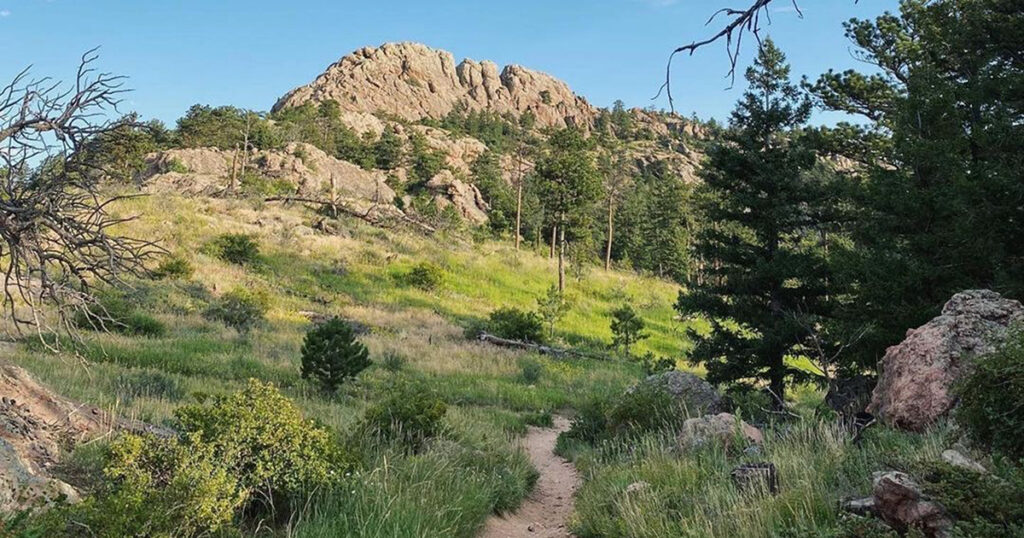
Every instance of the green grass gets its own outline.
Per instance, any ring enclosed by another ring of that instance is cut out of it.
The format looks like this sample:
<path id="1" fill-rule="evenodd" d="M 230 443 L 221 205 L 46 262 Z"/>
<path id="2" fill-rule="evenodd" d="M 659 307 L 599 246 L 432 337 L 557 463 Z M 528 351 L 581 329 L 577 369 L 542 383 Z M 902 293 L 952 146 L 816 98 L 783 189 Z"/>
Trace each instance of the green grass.
<path id="1" fill-rule="evenodd" d="M 287 530 L 294 536 L 472 536 L 491 513 L 515 509 L 531 488 L 535 474 L 515 438 L 526 432 L 526 424 L 549 424 L 551 413 L 571 409 L 589 398 L 616 395 L 643 375 L 639 366 L 618 361 L 570 360 L 526 356 L 540 365 L 538 378 L 528 385 L 521 377 L 524 354 L 465 339 L 462 325 L 504 305 L 532 309 L 556 276 L 552 260 L 496 242 L 470 243 L 456 237 L 427 238 L 410 233 L 377 229 L 356 220 L 343 221 L 343 236 L 315 235 L 310 226 L 316 215 L 305 209 L 272 207 L 239 200 L 191 199 L 162 195 L 127 201 L 119 211 L 142 216 L 129 227 L 132 235 L 159 239 L 166 249 L 188 260 L 196 268 L 190 280 L 135 281 L 130 295 L 133 307 L 161 321 L 167 330 L 155 338 L 85 331 L 77 355 L 56 355 L 30 338 L 18 344 L 12 359 L 61 394 L 126 416 L 160 424 L 170 423 L 177 406 L 240 389 L 249 377 L 274 382 L 305 411 L 347 440 L 363 412 L 395 374 L 421 377 L 449 404 L 445 434 L 420 454 L 409 455 L 386 446 L 363 446 L 360 453 L 369 454 L 343 488 L 322 494 Z M 601 349 L 611 341 L 608 312 L 629 300 L 647 320 L 652 337 L 638 347 L 679 358 L 687 347 L 682 325 L 672 319 L 677 285 L 624 272 L 592 269 L 584 280 L 569 282 L 570 313 L 556 328 L 559 343 Z M 334 396 L 326 397 L 299 377 L 299 351 L 310 313 L 345 316 L 371 328 L 362 338 L 376 363 Z M 272 303 L 264 324 L 245 336 L 201 316 L 214 298 L 236 287 L 266 290 Z M 245 266 L 230 264 L 205 253 L 203 246 L 225 233 L 251 234 L 260 242 L 260 259 Z M 444 285 L 428 292 L 402 282 L 410 267 L 425 260 L 444 268 Z M 399 354 L 403 359 L 400 374 L 383 367 L 385 354 Z"/>
<path id="2" fill-rule="evenodd" d="M 599 447 L 576 446 L 569 450 L 587 480 L 578 494 L 573 530 L 580 537 L 678 537 L 737 538 L 835 536 L 841 526 L 840 499 L 869 494 L 872 472 L 894 468 L 908 470 L 919 461 L 936 460 L 951 436 L 947 428 L 937 428 L 924 437 L 880 428 L 868 432 L 860 448 L 853 445 L 848 434 L 832 423 L 810 418 L 768 435 L 759 455 L 746 455 L 738 451 L 728 453 L 718 446 L 681 454 L 674 446 L 674 437 L 655 433 L 632 441 L 610 441 Z M 776 496 L 762 490 L 741 491 L 731 482 L 729 472 L 739 464 L 768 461 L 776 464 L 781 490 Z M 627 488 L 636 482 L 646 482 L 649 486 L 628 493 Z"/>

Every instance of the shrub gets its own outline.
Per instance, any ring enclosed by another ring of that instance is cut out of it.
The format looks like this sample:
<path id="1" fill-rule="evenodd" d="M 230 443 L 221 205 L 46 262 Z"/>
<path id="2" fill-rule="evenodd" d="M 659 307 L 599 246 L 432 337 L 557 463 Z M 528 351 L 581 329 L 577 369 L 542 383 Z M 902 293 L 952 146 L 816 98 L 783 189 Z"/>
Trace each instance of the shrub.
<path id="1" fill-rule="evenodd" d="M 574 441 L 593 445 L 609 436 L 608 418 L 609 400 L 602 398 L 594 397 L 585 401 L 578 408 L 570 423 L 570 429 L 560 434 L 557 441 L 556 452 L 564 457 L 569 455 L 567 452 L 570 442 Z"/>
<path id="2" fill-rule="evenodd" d="M 370 365 L 367 348 L 356 339 L 354 332 L 348 323 L 336 317 L 313 328 L 306 334 L 301 351 L 301 375 L 303 379 L 311 379 L 317 382 L 325 392 L 334 392 L 348 377 L 354 377 Z"/>
<path id="3" fill-rule="evenodd" d="M 203 314 L 208 319 L 221 322 L 244 335 L 264 322 L 266 313 L 269 309 L 269 296 L 261 290 L 254 291 L 239 287 L 226 293 L 212 304 Z"/>
<path id="4" fill-rule="evenodd" d="M 395 442 L 407 449 L 417 453 L 422 449 L 426 441 L 438 435 L 442 429 L 442 420 L 447 411 L 447 406 L 434 392 L 419 384 L 407 382 L 400 382 L 390 387 L 383 399 L 368 408 L 361 422 L 361 431 L 378 436 L 388 441 Z"/>
<path id="5" fill-rule="evenodd" d="M 537 383 L 543 371 L 543 366 L 540 362 L 533 360 L 523 360 L 520 364 L 521 373 L 520 375 L 522 382 L 528 385 L 533 385 Z"/>
<path id="6" fill-rule="evenodd" d="M 613 346 L 617 349 L 622 349 L 627 358 L 630 354 L 632 345 L 641 340 L 650 336 L 643 332 L 645 325 L 644 321 L 637 314 L 628 303 L 616 309 L 612 313 L 611 330 L 613 334 Z"/>
<path id="7" fill-rule="evenodd" d="M 312 421 L 304 419 L 296 406 L 273 386 L 253 379 L 243 391 L 215 398 L 211 405 L 189 405 L 179 408 L 175 414 L 184 435 L 194 444 L 211 446 L 217 461 L 223 462 L 245 491 L 253 491 L 259 488 L 274 499 L 287 499 L 330 483 L 337 477 L 339 465 L 345 465 L 340 452 L 327 430 Z"/>
<path id="8" fill-rule="evenodd" d="M 180 436 L 172 438 L 126 434 L 110 445 L 103 473 L 108 481 L 94 496 L 79 504 L 66 508 L 67 520 L 86 524 L 92 536 L 203 536 L 224 534 L 239 515 L 272 515 L 278 508 L 290 510 L 305 492 L 329 486 L 341 477 L 345 463 L 338 448 L 326 430 L 302 417 L 295 405 L 270 385 L 251 379 L 246 389 L 232 395 L 217 397 L 210 406 L 188 405 L 176 410 Z"/>
<path id="9" fill-rule="evenodd" d="M 171 159 L 166 165 L 165 173 L 169 172 L 182 174 L 186 174 L 190 173 L 190 169 L 181 161 L 177 159 Z"/>
<path id="10" fill-rule="evenodd" d="M 488 330 L 496 336 L 503 338 L 528 342 L 543 342 L 543 327 L 541 317 L 533 312 L 525 312 L 516 308 L 506 307 L 493 311 L 489 317 Z"/>
<path id="11" fill-rule="evenodd" d="M 194 536 L 214 533 L 230 527 L 237 512 L 244 503 L 246 495 L 228 469 L 217 462 L 210 446 L 188 444 L 178 440 L 128 434 L 111 444 L 103 474 L 109 482 L 97 495 L 70 509 L 69 521 L 82 521 L 94 536 Z"/>
<path id="12" fill-rule="evenodd" d="M 113 382 L 115 394 L 120 398 L 130 402 L 132 399 L 142 397 L 164 399 L 174 401 L 183 399 L 185 395 L 178 381 L 173 377 L 161 371 L 147 370 L 129 370 L 118 375 Z"/>
<path id="13" fill-rule="evenodd" d="M 388 371 L 392 373 L 396 373 L 402 370 L 407 362 L 403 355 L 393 352 L 387 352 L 381 361 L 382 366 Z"/>
<path id="14" fill-rule="evenodd" d="M 664 388 L 655 384 L 641 383 L 617 399 L 611 407 L 608 414 L 608 426 L 610 431 L 618 435 L 629 435 L 640 434 L 681 425 L 688 417 L 682 405 L 677 403 Z"/>
<path id="15" fill-rule="evenodd" d="M 251 264 L 259 260 L 259 245 L 256 239 L 252 236 L 248 234 L 223 234 L 214 239 L 210 244 L 210 248 L 213 255 L 222 260 L 231 263 L 239 265 L 244 265 Z"/>
<path id="16" fill-rule="evenodd" d="M 976 359 L 973 372 L 962 380 L 956 390 L 961 400 L 956 417 L 974 439 L 1014 458 L 1024 458 L 1024 437 L 1020 433 L 1024 428 L 1024 398 L 1024 330 L 1016 329 L 1003 346 L 994 352 Z"/>
<path id="17" fill-rule="evenodd" d="M 95 300 L 84 309 L 77 312 L 73 320 L 76 326 L 83 329 L 112 331 L 128 335 L 153 337 L 163 335 L 166 329 L 162 323 L 151 316 L 137 309 L 124 291 L 110 289 L 97 293 Z"/>
<path id="18" fill-rule="evenodd" d="M 677 366 L 675 360 L 671 358 L 657 356 L 649 351 L 638 360 L 643 367 L 646 374 L 651 375 L 658 374 L 674 370 Z"/>
<path id="19" fill-rule="evenodd" d="M 980 473 L 952 466 L 944 462 L 930 462 L 923 465 L 921 482 L 926 494 L 938 501 L 957 519 L 954 536 L 976 537 L 1015 537 L 1024 536 L 1024 502 L 1006 502 L 1011 499 L 1024 499 L 1024 469 L 1019 461 L 1013 462 L 1003 458 L 997 458 L 990 467 L 989 473 Z"/>
<path id="20" fill-rule="evenodd" d="M 188 259 L 179 255 L 174 255 L 164 258 L 152 274 L 155 279 L 186 279 L 192 276 L 194 272 L 194 267 Z"/>
<path id="21" fill-rule="evenodd" d="M 444 270 L 436 264 L 424 261 L 419 263 L 411 268 L 405 276 L 405 282 L 410 285 L 426 291 L 434 290 L 438 288 L 443 284 L 444 276 Z"/>

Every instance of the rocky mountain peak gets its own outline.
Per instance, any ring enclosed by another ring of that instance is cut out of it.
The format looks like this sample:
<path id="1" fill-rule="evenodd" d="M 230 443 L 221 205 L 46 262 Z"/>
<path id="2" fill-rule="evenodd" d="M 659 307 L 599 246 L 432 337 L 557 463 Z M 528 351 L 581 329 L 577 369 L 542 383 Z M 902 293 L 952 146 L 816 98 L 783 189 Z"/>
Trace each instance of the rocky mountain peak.
<path id="1" fill-rule="evenodd" d="M 451 53 L 416 43 L 403 42 L 363 48 L 348 54 L 332 65 L 311 83 L 292 90 L 274 105 L 275 110 L 310 102 L 337 101 L 343 111 L 374 114 L 381 113 L 413 121 L 442 118 L 461 102 L 473 110 L 485 110 L 518 116 L 530 110 L 536 117 L 538 126 L 564 127 L 568 125 L 589 126 L 597 111 L 584 99 L 574 94 L 567 84 L 549 75 L 517 65 L 510 65 L 500 69 L 494 62 L 465 59 L 457 64 Z"/>

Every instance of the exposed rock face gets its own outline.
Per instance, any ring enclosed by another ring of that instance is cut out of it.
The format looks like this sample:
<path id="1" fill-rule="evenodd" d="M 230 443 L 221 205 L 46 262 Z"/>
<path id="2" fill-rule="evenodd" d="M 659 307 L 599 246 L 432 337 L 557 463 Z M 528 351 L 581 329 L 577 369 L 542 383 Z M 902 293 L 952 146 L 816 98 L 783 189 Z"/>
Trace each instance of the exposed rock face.
<path id="1" fill-rule="evenodd" d="M 724 411 L 726 407 L 721 396 L 711 384 L 695 375 L 677 370 L 673 370 L 665 373 L 652 375 L 648 377 L 639 384 L 628 391 L 633 392 L 636 388 L 654 386 L 666 391 L 677 403 L 681 403 L 690 415 L 695 416 L 707 413 L 716 413 Z"/>
<path id="2" fill-rule="evenodd" d="M 546 74 L 513 65 L 504 67 L 500 72 L 497 65 L 490 61 L 477 62 L 467 59 L 456 65 L 452 53 L 413 43 L 388 43 L 376 48 L 368 47 L 353 52 L 332 65 L 311 83 L 291 91 L 277 102 L 273 110 L 300 105 L 306 102 L 337 101 L 343 111 L 375 114 L 384 113 L 412 121 L 430 118 L 439 119 L 445 116 L 460 102 L 475 110 L 486 110 L 517 115 L 530 111 L 535 115 L 539 126 L 563 127 L 569 125 L 590 126 L 596 112 L 585 100 L 575 95 L 566 84 Z"/>
<path id="3" fill-rule="evenodd" d="M 78 501 L 78 493 L 68 484 L 49 475 L 51 470 L 59 461 L 63 448 L 120 429 L 167 435 L 170 433 L 139 423 L 113 419 L 98 408 L 74 403 L 55 395 L 34 381 L 23 369 L 9 365 L 0 365 L 0 511 L 8 512 L 48 505 L 57 500 Z"/>
<path id="4" fill-rule="evenodd" d="M 1024 309 L 1020 302 L 1006 299 L 997 293 L 986 290 L 969 290 L 957 294 L 947 302 L 940 315 L 919 328 L 908 331 L 906 339 L 901 343 L 888 349 L 882 361 L 882 372 L 867 410 L 892 425 L 914 431 L 920 431 L 950 411 L 956 403 L 951 391 L 953 384 L 970 369 L 975 356 L 990 352 L 1005 339 L 1008 326 L 1024 318 Z"/>
<path id="5" fill-rule="evenodd" d="M 367 171 L 351 163 L 333 158 L 311 144 L 288 144 L 283 151 L 253 151 L 248 158 L 248 169 L 268 178 L 285 181 L 293 185 L 298 196 L 323 197 L 330 192 L 333 177 L 337 196 L 367 203 L 390 204 L 396 193 L 385 183 L 385 174 L 380 171 Z M 169 190 L 194 194 L 213 194 L 229 188 L 233 161 L 237 176 L 241 170 L 240 157 L 232 151 L 225 151 L 215 148 L 193 148 L 163 151 L 146 156 L 148 167 L 138 179 L 152 190 Z"/>
<path id="6" fill-rule="evenodd" d="M 487 212 L 490 208 L 480 192 L 475 185 L 466 183 L 458 179 L 449 170 L 442 170 L 427 183 L 426 187 L 435 193 L 435 202 L 440 210 L 450 206 L 454 207 L 462 218 L 473 224 L 481 224 L 487 221 Z"/>
<path id="7" fill-rule="evenodd" d="M 716 415 L 708 415 L 698 418 L 689 419 L 685 421 L 678 437 L 678 446 L 685 451 L 710 444 L 719 444 L 727 448 L 738 440 L 748 444 L 759 444 L 763 442 L 763 435 L 759 429 L 728 413 L 720 413 Z"/>
<path id="8" fill-rule="evenodd" d="M 927 538 L 944 538 L 949 536 L 953 522 L 941 505 L 925 498 L 920 488 L 909 475 L 899 472 L 881 472 L 875 474 L 873 482 L 873 508 L 884 521 L 900 533 L 905 532 L 910 528 L 920 529 Z"/>

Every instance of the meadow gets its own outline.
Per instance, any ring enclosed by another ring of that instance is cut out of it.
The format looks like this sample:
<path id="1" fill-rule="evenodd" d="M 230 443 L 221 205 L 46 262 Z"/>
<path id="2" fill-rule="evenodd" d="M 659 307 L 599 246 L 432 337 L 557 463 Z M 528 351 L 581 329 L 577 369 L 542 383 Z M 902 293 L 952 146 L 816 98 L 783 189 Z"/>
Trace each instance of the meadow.
<path id="1" fill-rule="evenodd" d="M 274 383 L 306 413 L 342 435 L 350 432 L 367 406 L 396 378 L 414 378 L 425 383 L 449 405 L 444 436 L 421 453 L 409 456 L 386 445 L 362 447 L 361 454 L 374 454 L 346 479 L 345 487 L 323 499 L 281 530 L 296 536 L 472 536 L 489 514 L 513 509 L 528 492 L 536 475 L 516 442 L 528 423 L 544 422 L 553 413 L 569 412 L 584 400 L 615 395 L 644 375 L 640 366 L 620 360 L 560 360 L 499 348 L 466 338 L 463 327 L 504 305 L 531 310 L 556 277 L 552 259 L 496 241 L 471 242 L 458 236 L 432 237 L 372 227 L 356 219 L 342 219 L 335 234 L 316 233 L 312 226 L 323 217 L 303 207 L 266 205 L 255 201 L 193 198 L 160 195 L 129 200 L 117 210 L 141 217 L 129 225 L 132 235 L 157 238 L 169 253 L 187 258 L 195 270 L 190 278 L 129 281 L 128 302 L 166 327 L 164 333 L 146 337 L 85 330 L 76 353 L 55 354 L 30 337 L 13 348 L 11 359 L 64 396 L 103 407 L 117 414 L 159 424 L 169 423 L 178 406 L 239 390 L 250 377 Z M 556 327 L 556 342 L 605 352 L 610 339 L 609 312 L 627 300 L 647 321 L 651 337 L 637 347 L 680 358 L 686 345 L 682 324 L 672 318 L 675 284 L 630 273 L 592 269 L 570 284 L 571 311 Z M 339 315 L 366 328 L 360 339 L 369 349 L 374 364 L 335 395 L 326 396 L 299 377 L 300 345 L 313 317 Z M 243 335 L 201 315 L 212 298 L 239 287 L 266 294 L 270 307 L 263 325 Z M 257 262 L 239 266 L 211 256 L 208 246 L 219 234 L 251 233 L 261 250 Z M 428 259 L 444 269 L 443 284 L 429 292 L 403 283 L 409 268 Z"/>

